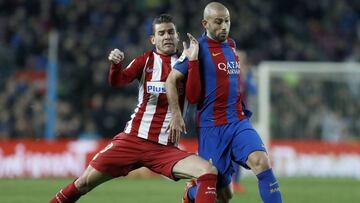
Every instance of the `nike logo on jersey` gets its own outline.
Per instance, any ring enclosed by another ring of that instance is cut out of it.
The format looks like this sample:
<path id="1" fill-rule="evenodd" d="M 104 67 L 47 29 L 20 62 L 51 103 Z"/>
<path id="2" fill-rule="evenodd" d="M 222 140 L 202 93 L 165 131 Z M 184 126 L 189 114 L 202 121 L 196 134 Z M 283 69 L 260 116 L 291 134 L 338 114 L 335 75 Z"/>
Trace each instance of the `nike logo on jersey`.
<path id="1" fill-rule="evenodd" d="M 214 53 L 213 51 L 212 56 L 216 57 L 215 56 L 221 55 L 220 54 L 223 52 Z"/>
<path id="2" fill-rule="evenodd" d="M 207 190 L 216 190 L 216 188 L 214 187 L 207 187 Z"/>

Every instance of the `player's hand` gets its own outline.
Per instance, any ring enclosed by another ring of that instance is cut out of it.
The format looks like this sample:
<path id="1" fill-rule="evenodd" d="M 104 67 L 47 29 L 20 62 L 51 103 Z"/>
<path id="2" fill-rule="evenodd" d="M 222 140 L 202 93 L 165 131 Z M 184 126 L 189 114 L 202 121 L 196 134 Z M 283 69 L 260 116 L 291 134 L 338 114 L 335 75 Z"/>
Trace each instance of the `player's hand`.
<path id="1" fill-rule="evenodd" d="M 176 146 L 179 142 L 180 138 L 182 132 L 186 133 L 186 130 L 185 123 L 181 115 L 176 116 L 173 115 L 170 121 L 169 125 L 166 130 L 166 132 L 169 132 L 169 138 L 170 142 L 174 143 Z"/>
<path id="2" fill-rule="evenodd" d="M 108 57 L 109 61 L 110 61 L 115 64 L 119 64 L 120 62 L 124 60 L 124 53 L 118 49 L 113 49 L 115 50 L 112 50 Z"/>
<path id="3" fill-rule="evenodd" d="M 187 35 L 190 41 L 190 43 L 189 48 L 184 40 L 183 45 L 183 54 L 187 56 L 190 62 L 191 61 L 196 60 L 198 59 L 199 45 L 199 44 L 195 37 L 194 37 L 189 33 L 187 33 Z"/>

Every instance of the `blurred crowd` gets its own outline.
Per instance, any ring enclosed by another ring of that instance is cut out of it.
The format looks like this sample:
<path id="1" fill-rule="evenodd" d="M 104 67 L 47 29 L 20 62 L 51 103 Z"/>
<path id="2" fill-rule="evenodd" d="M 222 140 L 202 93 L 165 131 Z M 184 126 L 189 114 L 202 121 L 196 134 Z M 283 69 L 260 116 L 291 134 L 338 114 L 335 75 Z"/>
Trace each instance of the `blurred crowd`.
<path id="1" fill-rule="evenodd" d="M 271 95 L 271 101 L 272 105 L 271 114 L 271 135 L 278 138 L 293 139 L 320 139 L 335 142 L 349 140 L 360 139 L 360 122 L 358 116 L 360 113 L 360 103 L 358 102 L 360 98 L 360 74 L 355 75 L 356 80 L 351 80 L 348 74 L 331 74 L 325 77 L 315 77 L 308 75 L 312 73 L 298 74 L 288 74 L 272 78 Z"/>
<path id="2" fill-rule="evenodd" d="M 136 83 L 124 88 L 114 89 L 109 87 L 107 82 L 108 66 L 107 55 L 114 47 L 125 51 L 125 63 L 129 63 L 133 58 L 152 47 L 148 40 L 151 33 L 152 18 L 161 13 L 167 12 L 173 15 L 182 38 L 186 39 L 184 33 L 189 32 L 199 36 L 203 31 L 201 26 L 202 10 L 209 1 L 184 0 L 180 1 L 162 0 L 51 0 L 44 1 L 36 0 L 0 0 L 0 138 L 40 138 L 44 136 L 46 93 L 46 73 L 48 62 L 48 40 L 50 32 L 57 31 L 60 37 L 58 52 L 58 73 L 56 138 L 97 137 L 111 137 L 123 129 L 136 104 L 137 88 Z M 291 1 L 283 0 L 264 1 L 260 0 L 222 1 L 230 10 L 232 23 L 231 35 L 237 43 L 239 48 L 247 52 L 248 61 L 253 67 L 265 60 L 320 61 L 360 61 L 360 1 L 352 0 L 295 0 Z M 298 123 L 297 116 L 308 122 L 305 114 L 288 112 L 273 122 L 286 123 L 289 116 Z M 275 128 L 277 133 L 299 138 L 306 135 L 294 133 L 293 126 L 301 127 L 293 124 L 280 129 Z M 288 90 L 281 82 L 276 86 L 280 93 Z M 273 112 L 279 115 L 284 113 L 281 108 L 274 108 Z M 325 111 L 335 105 L 344 104 L 330 104 L 320 111 Z M 307 136 L 313 136 L 317 129 L 307 132 Z M 274 104 L 284 102 L 284 100 L 275 100 Z M 360 131 L 357 125 L 358 135 Z"/>

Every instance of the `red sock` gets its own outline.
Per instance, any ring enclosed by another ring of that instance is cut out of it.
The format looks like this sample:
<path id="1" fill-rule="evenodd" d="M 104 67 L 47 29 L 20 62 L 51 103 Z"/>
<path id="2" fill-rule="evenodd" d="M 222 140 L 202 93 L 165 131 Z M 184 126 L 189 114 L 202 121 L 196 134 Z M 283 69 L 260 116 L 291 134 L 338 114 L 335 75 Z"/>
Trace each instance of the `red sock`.
<path id="1" fill-rule="evenodd" d="M 216 189 L 217 175 L 213 174 L 207 174 L 200 176 L 197 180 L 197 191 L 195 201 L 195 203 L 215 203 L 216 199 Z"/>
<path id="2" fill-rule="evenodd" d="M 77 201 L 81 196 L 82 195 L 78 189 L 75 186 L 74 182 L 71 183 L 59 191 L 55 196 L 49 203 L 73 203 Z"/>

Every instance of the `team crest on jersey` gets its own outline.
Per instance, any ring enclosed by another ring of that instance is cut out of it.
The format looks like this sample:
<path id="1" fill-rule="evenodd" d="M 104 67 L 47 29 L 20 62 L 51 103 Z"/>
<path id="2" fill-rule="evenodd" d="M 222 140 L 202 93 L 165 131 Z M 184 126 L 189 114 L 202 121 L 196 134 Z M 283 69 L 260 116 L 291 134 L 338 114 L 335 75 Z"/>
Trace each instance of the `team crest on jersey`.
<path id="1" fill-rule="evenodd" d="M 154 68 L 150 66 L 148 67 L 144 70 L 148 73 L 152 73 L 154 69 Z"/>
<path id="2" fill-rule="evenodd" d="M 147 93 L 155 94 L 166 93 L 165 84 L 165 82 L 155 81 L 148 81 L 146 85 Z"/>

